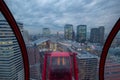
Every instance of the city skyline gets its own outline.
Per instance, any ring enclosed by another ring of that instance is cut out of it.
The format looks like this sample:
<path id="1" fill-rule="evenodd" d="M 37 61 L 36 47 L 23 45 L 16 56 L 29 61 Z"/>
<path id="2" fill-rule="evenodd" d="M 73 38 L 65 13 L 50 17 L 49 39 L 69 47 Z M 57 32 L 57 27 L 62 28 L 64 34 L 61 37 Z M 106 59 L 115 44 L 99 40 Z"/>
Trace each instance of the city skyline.
<path id="1" fill-rule="evenodd" d="M 81 27 L 78 29 L 74 29 L 73 31 L 73 25 L 71 24 L 66 24 L 66 28 L 65 32 L 67 32 L 67 33 L 68 39 L 65 39 L 64 36 L 58 36 L 59 34 L 59 32 L 56 33 L 56 35 L 44 36 L 44 35 L 48 34 L 46 35 L 50 34 L 52 28 L 43 28 L 43 35 L 29 35 L 27 31 L 28 30 L 24 30 L 24 26 L 22 22 L 16 21 L 17 23 L 24 40 L 27 49 L 27 53 L 30 65 L 29 64 L 30 76 L 30 80 L 34 79 L 41 80 L 41 77 L 43 80 L 42 74 L 44 74 L 44 72 L 42 72 L 45 62 L 44 64 L 45 55 L 46 52 L 50 52 L 50 54 L 54 53 L 56 51 L 55 55 L 56 54 L 58 53 L 65 52 L 76 53 L 76 58 L 79 63 L 77 63 L 76 67 L 78 66 L 79 69 L 73 70 L 78 72 L 80 72 L 78 77 L 83 79 L 87 79 L 92 80 L 96 78 L 98 80 L 99 76 L 98 77 L 99 62 L 99 58 L 100 58 L 103 46 L 104 45 L 100 45 L 101 41 L 103 44 L 104 38 L 104 26 L 100 26 L 97 28 L 91 28 L 91 29 L 91 33 L 92 32 L 94 33 L 89 35 L 98 36 L 94 39 L 98 42 L 97 43 L 93 41 L 93 43 L 88 41 L 85 42 L 87 43 L 79 43 L 73 40 L 74 41 L 70 40 L 73 36 L 74 30 L 79 32 L 80 30 L 80 35 L 84 35 L 85 37 L 87 25 L 77 25 Z M 18 68 L 22 68 L 18 65 L 24 64 L 20 61 L 20 64 L 17 58 L 22 58 L 20 53 L 21 53 L 19 45 L 14 33 L 4 17 L 0 13 L 0 39 L 0 53 L 1 51 L 0 58 L 1 56 L 0 62 L 8 66 L 6 70 L 4 65 L 1 66 L 0 77 L 2 80 L 1 76 L 4 75 L 4 71 L 8 73 L 9 73 L 11 69 L 11 76 L 8 76 L 8 78 L 17 78 L 21 80 L 24 80 L 24 68 L 22 67 L 23 69 L 19 71 L 17 71 Z M 115 80 L 120 78 L 118 75 L 120 75 L 120 71 L 113 71 L 118 68 L 117 67 L 115 63 L 117 63 L 117 65 L 120 65 L 120 57 L 118 53 L 119 53 L 120 47 L 120 39 L 118 34 L 117 36 L 112 43 L 112 44 L 109 50 L 107 57 L 110 61 L 106 62 L 107 64 L 105 72 L 105 80 L 110 79 L 111 79 L 111 75 L 112 76 L 116 76 L 112 78 L 114 80 Z M 48 70 L 46 66 L 46 70 L 50 73 L 49 68 Z M 9 65 L 14 66 L 11 68 L 9 68 Z M 52 64 L 51 62 L 55 63 L 53 62 L 55 61 L 50 61 L 50 64 Z M 69 40 L 69 36 L 68 34 L 70 34 L 70 38 Z M 52 58 L 50 59 L 46 59 L 48 60 L 52 60 Z M 110 65 L 109 67 L 109 63 L 113 63 Z M 3 66 L 5 70 L 2 69 Z M 69 69 L 71 68 L 67 68 L 65 70 Z M 97 41 L 97 38 L 100 39 Z M 94 30 L 92 30 L 92 29 L 96 29 Z M 72 59 L 75 60 L 75 58 Z M 57 72 L 57 71 L 58 70 L 54 71 Z M 118 77 L 116 77 L 117 74 Z M 74 38 L 76 37 L 75 35 Z M 15 57 L 18 56 L 20 57 Z M 64 58 L 63 61 L 64 63 Z M 111 70 L 108 69 L 110 68 Z M 15 73 L 14 75 L 12 74 Z M 52 80 L 54 79 L 49 79 Z M 66 79 L 69 80 L 71 79 Z M 19 56 L 18 54 L 19 52 Z M 3 74 L 2 72 L 3 70 Z"/>
<path id="2" fill-rule="evenodd" d="M 85 0 L 87 1 L 83 0 L 76 1 L 72 0 L 73 1 L 65 0 L 59 0 L 61 1 L 53 0 L 48 0 L 50 1 L 44 0 L 35 0 L 37 1 L 29 0 L 30 1 L 26 0 L 21 1 L 19 0 L 15 1 L 11 1 L 5 0 L 5 1 L 13 14 L 16 20 L 17 20 L 23 23 L 24 24 L 24 28 L 28 30 L 30 34 L 37 33 L 41 32 L 42 28 L 47 27 L 51 28 L 52 30 L 51 29 L 52 34 L 54 32 L 61 31 L 58 33 L 63 33 L 64 31 L 64 25 L 67 24 L 73 24 L 73 27 L 76 31 L 76 26 L 79 25 L 86 25 L 88 26 L 88 30 L 87 31 L 89 32 L 91 28 L 101 26 L 105 26 L 105 32 L 109 32 L 112 28 L 118 19 L 120 15 L 120 11 L 118 7 L 120 7 L 120 5 L 119 0 L 113 1 L 114 0 L 109 0 L 109 2 L 106 1 L 108 0 L 89 0 L 91 1 Z M 15 4 L 17 5 L 14 5 Z"/>

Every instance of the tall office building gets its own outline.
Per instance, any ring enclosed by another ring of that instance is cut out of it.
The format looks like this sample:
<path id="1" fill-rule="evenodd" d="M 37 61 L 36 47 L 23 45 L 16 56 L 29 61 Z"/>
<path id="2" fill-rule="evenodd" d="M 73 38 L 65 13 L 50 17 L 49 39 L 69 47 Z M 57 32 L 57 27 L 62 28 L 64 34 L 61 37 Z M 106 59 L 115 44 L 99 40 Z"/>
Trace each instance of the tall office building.
<path id="1" fill-rule="evenodd" d="M 17 24 L 19 27 L 21 33 L 23 37 L 24 41 L 26 45 L 29 44 L 29 35 L 28 31 L 24 29 L 23 24 L 24 23 L 18 22 L 17 23 Z"/>
<path id="2" fill-rule="evenodd" d="M 86 41 L 87 33 L 87 26 L 85 25 L 78 25 L 77 27 L 77 31 L 76 40 L 77 42 L 84 43 Z"/>
<path id="3" fill-rule="evenodd" d="M 103 44 L 104 44 L 104 34 L 105 30 L 104 26 L 100 26 L 99 28 L 100 36 L 100 43 Z"/>
<path id="4" fill-rule="evenodd" d="M 99 41 L 100 36 L 99 35 L 99 29 L 97 28 L 92 28 L 90 34 L 90 41 L 93 43 L 98 43 Z"/>
<path id="5" fill-rule="evenodd" d="M 1 17 L 3 17 L 0 13 L 0 80 L 24 80 L 24 74 L 23 61 L 20 48 L 16 38 L 14 34 L 7 21 L 3 18 Z"/>
<path id="6" fill-rule="evenodd" d="M 25 43 L 26 45 L 30 43 L 29 35 L 28 31 L 23 29 L 22 35 Z"/>
<path id="7" fill-rule="evenodd" d="M 66 24 L 64 27 L 64 38 L 67 40 L 73 40 L 74 36 L 73 25 L 71 24 Z"/>
<path id="8" fill-rule="evenodd" d="M 96 80 L 97 78 L 97 66 L 98 60 L 97 56 L 91 54 L 87 52 L 81 52 L 81 55 L 80 52 L 77 56 L 77 59 L 79 71 L 79 80 Z"/>
<path id="9" fill-rule="evenodd" d="M 46 37 L 50 36 L 51 33 L 49 28 L 43 28 L 42 34 L 45 38 Z"/>
<path id="10" fill-rule="evenodd" d="M 90 41 L 93 43 L 99 43 L 103 44 L 104 42 L 104 33 L 105 31 L 104 26 L 100 26 L 99 28 L 92 28 L 90 34 Z"/>

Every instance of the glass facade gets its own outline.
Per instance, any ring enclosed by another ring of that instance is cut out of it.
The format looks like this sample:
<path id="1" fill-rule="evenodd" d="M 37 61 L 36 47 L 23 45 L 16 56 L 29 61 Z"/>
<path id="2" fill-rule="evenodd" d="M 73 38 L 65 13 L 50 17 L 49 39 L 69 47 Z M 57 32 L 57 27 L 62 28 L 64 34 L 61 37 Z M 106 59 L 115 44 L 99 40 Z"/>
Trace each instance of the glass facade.
<path id="1" fill-rule="evenodd" d="M 77 34 L 76 39 L 77 37 L 76 41 L 79 42 L 84 43 L 86 40 L 87 30 L 87 26 L 85 25 L 78 25 L 77 28 Z"/>
<path id="2" fill-rule="evenodd" d="M 73 25 L 71 24 L 66 24 L 64 27 L 64 36 L 66 40 L 73 40 Z"/>

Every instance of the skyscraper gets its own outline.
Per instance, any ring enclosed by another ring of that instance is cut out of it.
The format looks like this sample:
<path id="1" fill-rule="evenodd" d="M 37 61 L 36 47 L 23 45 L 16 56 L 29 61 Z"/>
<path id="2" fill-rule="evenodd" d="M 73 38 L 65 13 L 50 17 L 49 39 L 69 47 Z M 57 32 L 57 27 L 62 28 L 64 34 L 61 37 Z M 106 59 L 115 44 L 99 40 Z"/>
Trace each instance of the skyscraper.
<path id="1" fill-rule="evenodd" d="M 78 25 L 77 27 L 77 31 L 76 40 L 77 42 L 84 43 L 86 40 L 87 30 L 87 26 L 85 25 Z"/>
<path id="2" fill-rule="evenodd" d="M 90 34 L 90 41 L 93 43 L 98 43 L 99 41 L 100 36 L 99 35 L 99 29 L 97 28 L 92 28 Z"/>
<path id="3" fill-rule="evenodd" d="M 24 74 L 23 61 L 19 45 L 15 36 L 7 21 L 4 19 L 0 17 L 0 80 L 24 80 Z"/>
<path id="4" fill-rule="evenodd" d="M 73 25 L 71 24 L 66 24 L 64 27 L 64 38 L 67 40 L 73 40 L 74 33 L 73 29 Z"/>
<path id="5" fill-rule="evenodd" d="M 43 33 L 42 33 L 44 37 L 46 37 L 50 36 L 50 32 L 51 33 L 49 28 L 43 28 L 43 32 L 42 30 Z"/>
<path id="6" fill-rule="evenodd" d="M 28 31 L 23 29 L 22 35 L 25 43 L 26 45 L 29 44 L 29 35 Z"/>
<path id="7" fill-rule="evenodd" d="M 100 36 L 100 43 L 103 44 L 104 44 L 104 34 L 105 30 L 104 26 L 100 26 L 99 28 Z"/>
<path id="8" fill-rule="evenodd" d="M 19 27 L 21 33 L 23 37 L 24 41 L 26 45 L 29 44 L 29 36 L 28 31 L 24 29 L 23 24 L 24 23 L 18 22 L 17 23 L 17 24 Z"/>
<path id="9" fill-rule="evenodd" d="M 99 28 L 92 28 L 90 34 L 90 41 L 93 43 L 99 43 L 103 44 L 104 42 L 104 30 L 105 32 L 104 26 L 100 26 Z"/>

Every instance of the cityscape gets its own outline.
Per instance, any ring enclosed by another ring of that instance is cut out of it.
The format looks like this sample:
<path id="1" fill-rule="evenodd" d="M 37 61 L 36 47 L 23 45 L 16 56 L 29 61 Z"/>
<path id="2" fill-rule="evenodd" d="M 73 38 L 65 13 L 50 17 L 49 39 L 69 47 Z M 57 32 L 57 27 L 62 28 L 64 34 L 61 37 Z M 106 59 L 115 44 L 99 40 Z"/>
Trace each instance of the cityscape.
<path id="1" fill-rule="evenodd" d="M 42 27 L 40 32 L 33 34 L 28 30 L 26 28 L 26 23 L 25 25 L 23 20 L 23 22 L 18 20 L 16 20 L 16 22 L 19 28 L 24 40 L 26 46 L 28 58 L 29 60 L 30 80 L 42 80 L 42 74 L 44 62 L 45 55 L 46 53 L 57 52 L 64 52 L 77 53 L 76 57 L 78 68 L 78 76 L 79 80 L 99 80 L 99 63 L 103 47 L 106 40 L 109 32 L 106 31 L 108 31 L 104 24 L 99 25 L 95 27 L 91 27 L 87 26 L 91 23 L 80 23 L 76 25 L 71 23 L 65 23 L 61 28 L 60 26 L 60 30 L 55 30 L 51 28 L 53 27 Z M 10 26 L 1 12 L 0 13 L 0 80 L 24 80 L 24 69 L 23 60 L 18 42 L 15 35 Z M 110 48 L 109 49 L 105 65 L 104 79 L 107 80 L 120 80 L 120 32 L 118 32 L 112 43 Z"/>

